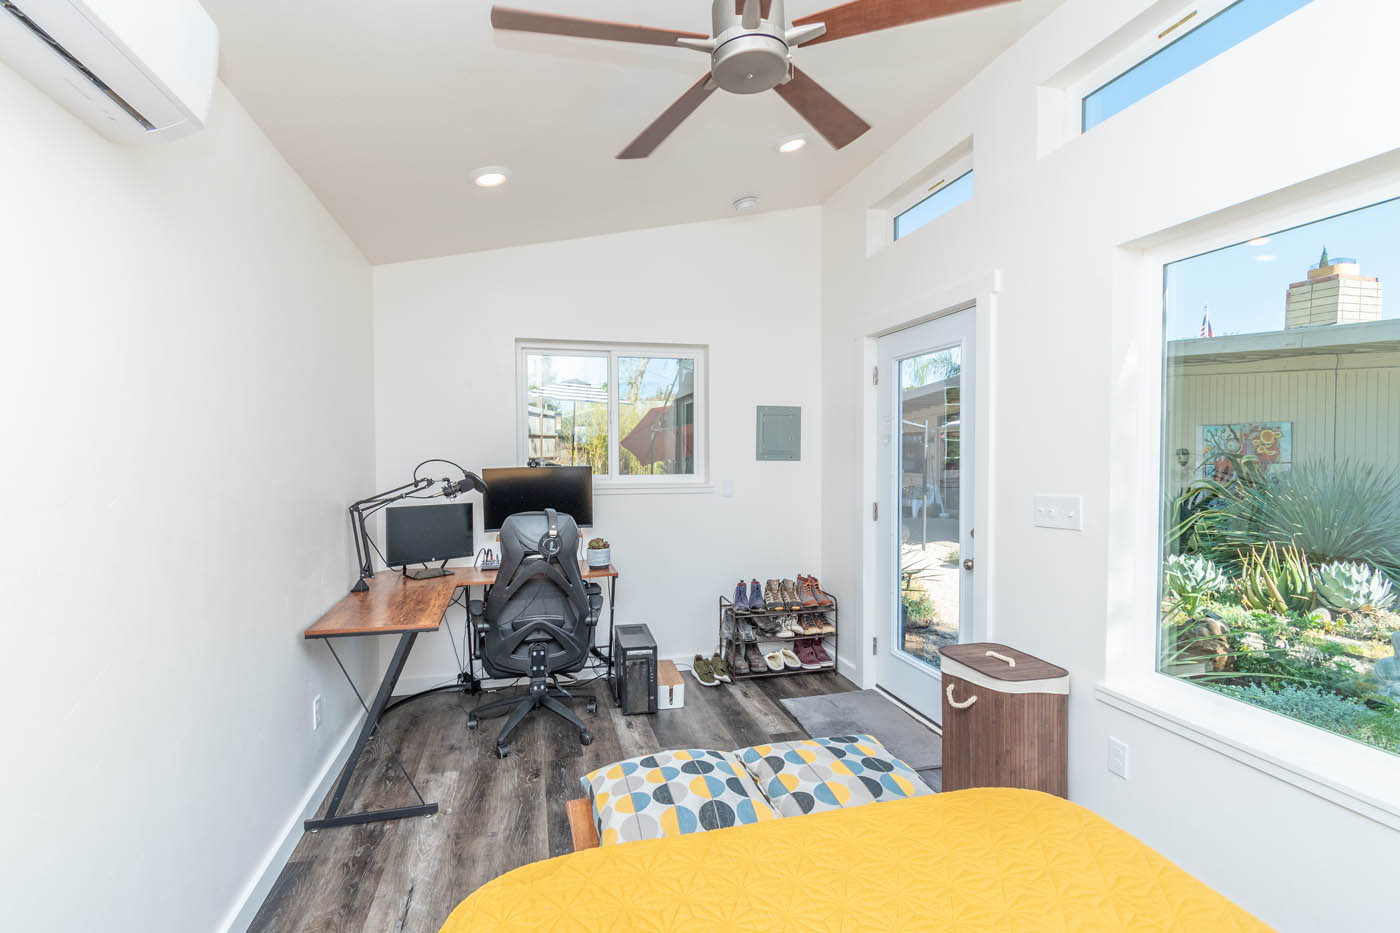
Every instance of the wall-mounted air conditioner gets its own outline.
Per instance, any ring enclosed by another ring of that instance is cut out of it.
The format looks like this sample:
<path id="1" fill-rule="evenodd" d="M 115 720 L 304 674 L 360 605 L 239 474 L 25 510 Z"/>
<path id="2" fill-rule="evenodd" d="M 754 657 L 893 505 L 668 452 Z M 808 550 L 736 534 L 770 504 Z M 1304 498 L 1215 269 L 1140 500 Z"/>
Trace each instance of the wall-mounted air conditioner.
<path id="1" fill-rule="evenodd" d="M 141 142 L 185 136 L 202 128 L 207 120 L 217 74 L 218 34 L 216 26 L 196 0 L 0 0 L 0 59 L 114 142 Z"/>

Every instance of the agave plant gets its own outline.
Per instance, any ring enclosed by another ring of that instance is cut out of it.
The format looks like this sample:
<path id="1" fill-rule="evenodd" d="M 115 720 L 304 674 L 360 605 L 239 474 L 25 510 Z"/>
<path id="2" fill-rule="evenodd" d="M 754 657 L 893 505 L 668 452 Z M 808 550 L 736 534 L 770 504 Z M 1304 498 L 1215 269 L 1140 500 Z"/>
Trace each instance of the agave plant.
<path id="1" fill-rule="evenodd" d="M 1332 562 L 1319 567 L 1316 572 L 1316 589 L 1322 601 L 1334 609 L 1344 611 L 1371 611 L 1388 609 L 1395 604 L 1397 597 L 1393 584 L 1382 572 L 1364 563 L 1356 562 Z"/>
<path id="2" fill-rule="evenodd" d="M 1239 593 L 1243 604 L 1250 609 L 1278 612 L 1308 612 L 1316 602 L 1316 590 L 1307 556 L 1296 546 L 1279 546 L 1271 542 L 1261 547 L 1252 548 L 1240 556 Z"/>
<path id="3" fill-rule="evenodd" d="M 1200 609 L 1209 603 L 1215 595 L 1227 589 L 1230 582 L 1216 564 L 1208 558 L 1197 555 L 1169 555 L 1164 563 L 1164 588 L 1187 618 L 1198 616 Z"/>
<path id="4" fill-rule="evenodd" d="M 1234 564 L 1260 544 L 1294 545 L 1316 562 L 1363 561 L 1400 578 L 1400 469 L 1349 461 L 1339 463 L 1311 462 L 1295 464 L 1289 473 L 1265 472 L 1254 456 L 1231 457 L 1231 479 L 1224 481 L 1205 479 L 1194 482 L 1176 502 L 1177 523 L 1168 538 L 1223 564 Z"/>

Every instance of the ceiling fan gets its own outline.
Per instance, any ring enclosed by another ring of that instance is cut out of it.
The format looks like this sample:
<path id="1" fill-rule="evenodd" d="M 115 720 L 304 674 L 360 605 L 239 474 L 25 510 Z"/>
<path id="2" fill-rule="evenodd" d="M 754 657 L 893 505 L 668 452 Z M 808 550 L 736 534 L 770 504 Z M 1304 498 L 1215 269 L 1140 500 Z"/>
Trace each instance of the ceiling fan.
<path id="1" fill-rule="evenodd" d="M 645 158 L 717 88 L 742 95 L 773 89 L 836 149 L 844 147 L 870 129 L 867 123 L 791 62 L 791 49 L 1003 3 L 1009 0 L 854 0 L 816 14 L 798 18 L 789 25 L 784 13 L 784 0 L 712 0 L 712 35 L 492 6 L 491 25 L 499 29 L 688 48 L 710 54 L 712 68 L 616 156 L 620 159 Z"/>

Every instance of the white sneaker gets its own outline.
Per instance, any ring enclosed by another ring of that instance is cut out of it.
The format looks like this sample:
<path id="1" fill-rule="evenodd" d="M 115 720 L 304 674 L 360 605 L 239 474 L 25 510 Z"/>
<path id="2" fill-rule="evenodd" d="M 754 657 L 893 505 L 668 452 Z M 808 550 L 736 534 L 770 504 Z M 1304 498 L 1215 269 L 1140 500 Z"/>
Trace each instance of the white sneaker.
<path id="1" fill-rule="evenodd" d="M 795 638 L 798 633 L 797 626 L 792 616 L 782 616 L 779 621 L 779 627 L 775 637 L 786 639 Z"/>
<path id="2" fill-rule="evenodd" d="M 790 669 L 798 669 L 802 668 L 802 664 L 796 655 L 793 651 L 785 647 L 778 652 L 784 665 Z"/>
<path id="3" fill-rule="evenodd" d="M 784 669 L 785 665 L 783 655 L 783 651 L 779 650 L 765 654 L 764 659 L 770 671 L 780 671 Z"/>

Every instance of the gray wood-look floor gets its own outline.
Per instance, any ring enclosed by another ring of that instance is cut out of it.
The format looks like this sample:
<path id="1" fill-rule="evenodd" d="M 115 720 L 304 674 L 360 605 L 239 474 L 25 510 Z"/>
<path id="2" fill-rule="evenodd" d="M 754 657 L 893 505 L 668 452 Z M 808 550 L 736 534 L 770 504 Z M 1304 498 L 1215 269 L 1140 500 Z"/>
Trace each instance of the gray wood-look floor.
<path id="1" fill-rule="evenodd" d="M 601 682 L 585 687 L 599 697 L 598 713 L 587 715 L 582 701 L 572 704 L 596 736 L 591 746 L 580 746 L 575 731 L 555 715 L 534 711 L 512 736 L 512 755 L 501 761 L 492 754 L 501 719 L 485 719 L 476 731 L 466 728 L 467 713 L 478 698 L 447 692 L 417 700 L 389 713 L 363 755 L 341 812 L 407 805 L 417 802 L 384 745 L 393 744 L 427 801 L 441 804 L 437 816 L 329 829 L 304 835 L 251 925 L 254 931 L 436 931 L 459 901 L 487 881 L 518 866 L 571 851 L 571 836 L 564 809 L 565 800 L 583 796 L 578 781 L 581 774 L 612 761 L 673 747 L 730 748 L 809 737 L 779 702 L 782 698 L 850 691 L 857 688 L 837 673 L 819 673 L 757 679 L 713 688 L 701 688 L 687 673 L 686 707 L 646 716 L 622 716 Z M 933 789 L 940 789 L 939 771 L 921 773 Z"/>

